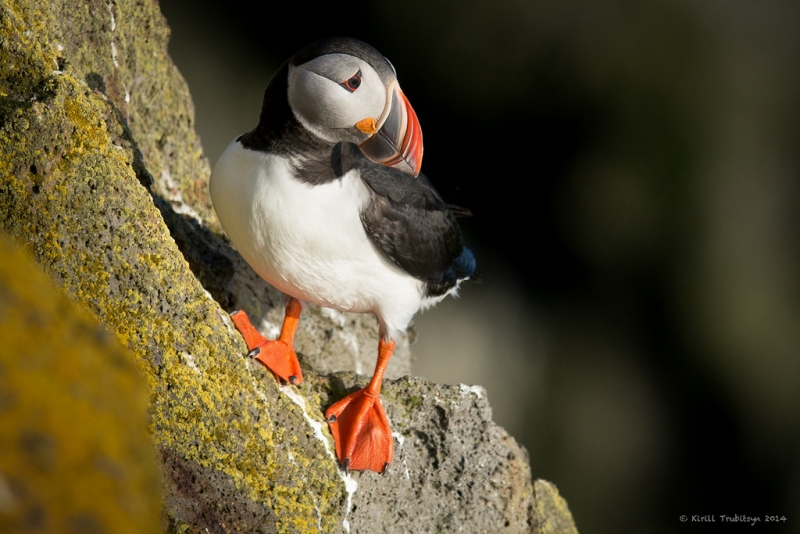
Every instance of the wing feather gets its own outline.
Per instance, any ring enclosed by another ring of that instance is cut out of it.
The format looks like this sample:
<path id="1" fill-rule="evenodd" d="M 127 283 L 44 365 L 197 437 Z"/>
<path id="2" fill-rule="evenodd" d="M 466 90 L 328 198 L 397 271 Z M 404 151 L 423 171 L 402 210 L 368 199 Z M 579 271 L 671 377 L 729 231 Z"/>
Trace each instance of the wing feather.
<path id="1" fill-rule="evenodd" d="M 461 255 L 464 249 L 461 233 L 451 209 L 441 198 L 425 176 L 421 174 L 416 178 L 391 168 L 373 163 L 364 157 L 354 145 L 341 147 L 342 169 L 356 168 L 360 171 L 361 178 L 370 190 L 370 201 L 361 214 L 362 223 L 367 233 L 377 246 L 397 265 L 416 278 L 432 284 L 440 284 L 445 273 Z"/>

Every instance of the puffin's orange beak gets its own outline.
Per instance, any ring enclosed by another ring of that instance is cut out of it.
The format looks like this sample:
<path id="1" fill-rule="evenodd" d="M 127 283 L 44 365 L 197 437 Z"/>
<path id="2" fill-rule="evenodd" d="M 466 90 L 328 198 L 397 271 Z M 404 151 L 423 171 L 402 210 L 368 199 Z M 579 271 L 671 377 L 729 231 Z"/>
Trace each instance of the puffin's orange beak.
<path id="1" fill-rule="evenodd" d="M 359 146 L 363 154 L 373 161 L 397 169 L 416 177 L 420 171 L 423 152 L 422 132 L 417 116 L 410 104 L 397 83 L 393 82 L 390 86 L 388 92 L 387 105 L 380 120 L 377 125 L 378 131 Z"/>

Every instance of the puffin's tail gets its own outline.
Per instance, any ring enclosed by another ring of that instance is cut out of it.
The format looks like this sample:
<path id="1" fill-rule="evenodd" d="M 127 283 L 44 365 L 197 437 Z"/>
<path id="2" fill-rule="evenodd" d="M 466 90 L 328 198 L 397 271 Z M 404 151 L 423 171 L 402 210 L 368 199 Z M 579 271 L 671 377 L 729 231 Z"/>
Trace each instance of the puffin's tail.
<path id="1" fill-rule="evenodd" d="M 468 279 L 474 275 L 476 270 L 476 261 L 474 255 L 470 249 L 464 248 L 461 253 L 441 275 L 438 279 L 428 281 L 426 287 L 425 297 L 433 299 L 422 307 L 426 307 L 440 300 L 445 296 L 457 290 L 460 282 Z"/>
<path id="2" fill-rule="evenodd" d="M 469 279 L 475 273 L 477 265 L 475 257 L 471 250 L 465 247 L 459 257 L 457 258 L 446 272 L 450 275 L 450 277 L 458 281 Z"/>

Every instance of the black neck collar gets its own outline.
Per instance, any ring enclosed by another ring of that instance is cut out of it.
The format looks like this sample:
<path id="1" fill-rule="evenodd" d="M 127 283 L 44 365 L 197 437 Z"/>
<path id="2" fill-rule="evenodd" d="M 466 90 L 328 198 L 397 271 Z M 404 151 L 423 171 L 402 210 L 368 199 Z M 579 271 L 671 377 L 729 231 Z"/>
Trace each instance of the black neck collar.
<path id="1" fill-rule="evenodd" d="M 302 181 L 316 185 L 329 182 L 343 175 L 339 154 L 340 144 L 333 143 L 320 138 L 304 127 L 297 119 L 289 106 L 287 91 L 289 62 L 282 65 L 270 81 L 265 91 L 259 123 L 254 130 L 244 134 L 238 139 L 244 147 L 253 150 L 282 156 L 288 159 L 296 177 Z"/>

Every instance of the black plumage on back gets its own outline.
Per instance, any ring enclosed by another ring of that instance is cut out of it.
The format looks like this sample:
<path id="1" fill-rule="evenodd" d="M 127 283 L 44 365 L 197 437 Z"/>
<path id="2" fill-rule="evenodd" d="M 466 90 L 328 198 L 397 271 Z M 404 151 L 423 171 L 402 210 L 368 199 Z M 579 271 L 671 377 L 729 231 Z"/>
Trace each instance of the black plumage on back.
<path id="1" fill-rule="evenodd" d="M 460 229 L 450 208 L 442 199 L 424 175 L 415 177 L 397 170 L 371 162 L 352 144 L 338 145 L 339 160 L 335 170 L 338 176 L 353 168 L 358 169 L 362 181 L 368 186 L 371 196 L 370 202 L 361 214 L 361 219 L 366 232 L 377 246 L 397 265 L 413 276 L 427 283 L 426 296 L 436 296 L 444 294 L 461 279 L 468 278 L 475 269 L 475 260 L 470 250 L 464 247 Z"/>

